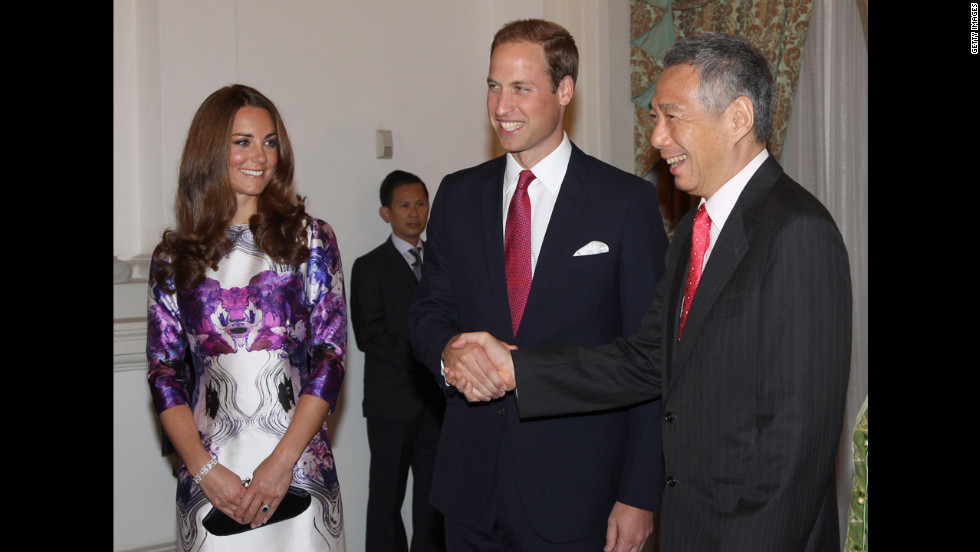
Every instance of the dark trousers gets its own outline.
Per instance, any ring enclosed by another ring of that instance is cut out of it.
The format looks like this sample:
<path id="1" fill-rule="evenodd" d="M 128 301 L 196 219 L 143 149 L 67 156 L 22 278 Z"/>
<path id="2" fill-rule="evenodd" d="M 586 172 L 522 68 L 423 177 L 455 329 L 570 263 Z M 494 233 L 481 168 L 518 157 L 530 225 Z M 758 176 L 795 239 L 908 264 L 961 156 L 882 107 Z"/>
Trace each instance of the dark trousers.
<path id="1" fill-rule="evenodd" d="M 562 543 L 556 543 L 542 539 L 528 522 L 517 487 L 515 469 L 510 451 L 512 447 L 509 434 L 505 430 L 498 454 L 498 461 L 490 498 L 484 511 L 474 525 L 466 526 L 456 523 L 448 515 L 445 520 L 447 550 L 454 552 L 601 552 L 605 545 L 605 531 L 586 540 Z M 568 497 L 556 497 L 557 501 Z"/>
<path id="2" fill-rule="evenodd" d="M 445 551 L 444 532 L 442 515 L 429 504 L 429 496 L 442 421 L 438 415 L 426 409 L 421 416 L 411 420 L 397 420 L 374 417 L 366 418 L 368 441 L 371 452 L 365 552 L 416 552 Z M 413 533 L 410 549 L 401 515 L 401 509 L 405 497 L 409 467 L 413 476 L 412 521 Z"/>

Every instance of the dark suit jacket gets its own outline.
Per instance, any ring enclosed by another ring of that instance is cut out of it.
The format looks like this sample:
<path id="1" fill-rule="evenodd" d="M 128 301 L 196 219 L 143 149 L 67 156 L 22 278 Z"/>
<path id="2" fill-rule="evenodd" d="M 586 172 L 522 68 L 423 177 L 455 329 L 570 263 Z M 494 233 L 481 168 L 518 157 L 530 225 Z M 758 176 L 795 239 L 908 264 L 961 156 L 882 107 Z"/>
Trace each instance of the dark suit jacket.
<path id="1" fill-rule="evenodd" d="M 664 552 L 733 551 L 840 551 L 835 482 L 835 458 L 841 433 L 850 362 L 851 324 L 851 292 L 847 252 L 829 212 L 809 193 L 788 177 L 772 157 L 764 162 L 742 192 L 706 264 L 679 343 L 676 331 L 689 257 L 693 211 L 680 222 L 667 256 L 666 275 L 640 329 L 628 338 L 591 350 L 516 351 L 514 357 L 522 417 L 609 407 L 662 394 L 665 413 L 663 436 L 667 483 L 663 501 L 661 547 Z M 556 379 L 564 386 L 559 392 L 552 387 Z"/>
<path id="2" fill-rule="evenodd" d="M 407 311 L 418 282 L 408 264 L 390 239 L 354 262 L 351 277 L 350 314 L 358 348 L 365 353 L 363 416 L 408 420 L 419 416 L 425 407 L 441 414 L 445 400 L 439 386 L 425 367 L 414 358 L 407 336 Z"/>
<path id="3" fill-rule="evenodd" d="M 652 184 L 587 156 L 575 147 L 541 248 L 518 336 L 512 335 L 504 268 L 502 203 L 505 157 L 445 177 L 433 202 L 422 280 L 409 316 L 411 341 L 416 354 L 444 385 L 440 362 L 443 349 L 453 336 L 463 331 L 485 330 L 520 347 L 554 343 L 597 345 L 637 328 L 662 272 L 666 241 Z M 614 501 L 658 511 L 663 488 L 659 401 L 595 415 L 519 421 L 513 395 L 487 403 L 469 404 L 451 388 L 445 388 L 448 398 L 431 500 L 446 516 L 466 525 L 474 522 L 487 504 L 498 454 L 512 455 L 519 479 L 517 483 L 528 521 L 543 538 L 558 542 L 577 540 L 603 532 Z M 573 257 L 577 250 L 595 239 L 608 244 L 609 253 Z M 514 442 L 513 450 L 501 450 L 501 437 L 506 430 Z"/>

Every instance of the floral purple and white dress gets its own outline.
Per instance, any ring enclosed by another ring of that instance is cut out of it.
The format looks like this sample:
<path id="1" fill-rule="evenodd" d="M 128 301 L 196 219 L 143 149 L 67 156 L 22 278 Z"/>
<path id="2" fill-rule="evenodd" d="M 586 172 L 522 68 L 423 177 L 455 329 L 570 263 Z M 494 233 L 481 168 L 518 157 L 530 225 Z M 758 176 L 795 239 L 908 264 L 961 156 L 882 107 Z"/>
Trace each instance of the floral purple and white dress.
<path id="1" fill-rule="evenodd" d="M 155 284 L 156 270 L 169 260 L 158 249 L 153 256 L 148 295 L 148 379 L 156 412 L 184 403 L 190 407 L 204 446 L 225 466 L 244 479 L 270 454 L 288 428 L 300 394 L 311 394 L 329 402 L 332 413 L 343 380 L 347 321 L 341 261 L 334 232 L 327 223 L 313 218 L 307 228 L 311 259 L 301 266 L 279 265 L 257 247 L 248 225 L 230 226 L 227 231 L 235 246 L 230 254 L 220 262 L 217 271 L 209 270 L 198 289 L 168 295 Z M 345 550 L 341 496 L 326 424 L 322 425 L 294 467 L 292 484 L 311 493 L 311 506 L 298 517 L 236 535 L 218 537 L 205 531 L 201 521 L 213 508 L 185 466 L 181 465 L 177 487 L 178 549 L 196 551 Z M 183 362 L 188 351 L 193 365 Z"/>

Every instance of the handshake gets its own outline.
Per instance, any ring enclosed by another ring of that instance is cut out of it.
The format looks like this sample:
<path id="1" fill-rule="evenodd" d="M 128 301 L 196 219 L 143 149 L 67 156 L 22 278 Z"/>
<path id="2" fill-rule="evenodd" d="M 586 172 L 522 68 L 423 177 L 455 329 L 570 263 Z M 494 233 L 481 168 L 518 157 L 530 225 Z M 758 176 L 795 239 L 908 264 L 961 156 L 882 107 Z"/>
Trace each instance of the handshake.
<path id="1" fill-rule="evenodd" d="M 447 343 L 442 356 L 446 383 L 456 387 L 470 402 L 485 401 L 502 397 L 508 391 L 515 389 L 516 385 L 512 356 L 510 352 L 518 347 L 499 341 L 487 332 L 460 333 Z"/>

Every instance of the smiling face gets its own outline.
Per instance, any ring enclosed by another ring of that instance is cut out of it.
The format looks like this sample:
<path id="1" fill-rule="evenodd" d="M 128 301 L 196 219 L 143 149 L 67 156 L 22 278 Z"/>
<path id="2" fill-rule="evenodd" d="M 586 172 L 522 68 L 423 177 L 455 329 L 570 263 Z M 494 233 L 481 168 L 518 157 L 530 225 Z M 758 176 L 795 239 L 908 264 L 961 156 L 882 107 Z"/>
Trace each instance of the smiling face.
<path id="1" fill-rule="evenodd" d="M 651 144 L 660 151 L 660 155 L 669 165 L 677 188 L 696 196 L 708 198 L 738 172 L 736 153 L 734 148 L 732 126 L 727 124 L 731 117 L 731 106 L 715 116 L 709 116 L 697 95 L 700 79 L 698 69 L 691 65 L 674 65 L 663 71 L 657 83 L 651 103 L 650 114 L 655 126 L 651 136 Z"/>
<path id="2" fill-rule="evenodd" d="M 392 201 L 390 206 L 382 206 L 379 212 L 382 218 L 391 224 L 392 232 L 400 238 L 413 245 L 417 246 L 421 235 L 426 226 L 429 212 L 429 203 L 425 188 L 420 182 L 406 185 L 401 185 L 392 189 Z"/>
<path id="3" fill-rule="evenodd" d="M 552 81 L 547 72 L 544 50 L 541 45 L 527 42 L 508 42 L 497 45 L 492 54 L 488 77 L 487 109 L 490 122 L 503 149 L 511 153 L 522 167 L 528 170 L 553 151 L 563 140 L 563 122 L 564 110 L 570 102 L 574 91 L 574 83 L 571 77 L 566 75 L 560 82 L 557 90 L 552 92 Z"/>
<path id="4" fill-rule="evenodd" d="M 228 178 L 230 185 L 236 196 L 238 209 L 232 223 L 237 224 L 247 223 L 252 214 L 257 211 L 258 197 L 266 188 L 275 170 L 278 160 L 278 136 L 270 113 L 264 108 L 245 106 L 237 111 L 234 119 L 230 138 L 228 164 Z"/>

